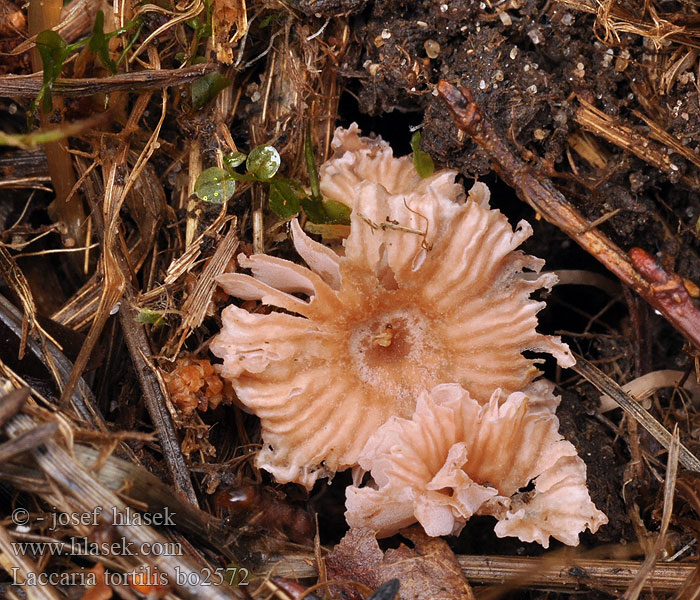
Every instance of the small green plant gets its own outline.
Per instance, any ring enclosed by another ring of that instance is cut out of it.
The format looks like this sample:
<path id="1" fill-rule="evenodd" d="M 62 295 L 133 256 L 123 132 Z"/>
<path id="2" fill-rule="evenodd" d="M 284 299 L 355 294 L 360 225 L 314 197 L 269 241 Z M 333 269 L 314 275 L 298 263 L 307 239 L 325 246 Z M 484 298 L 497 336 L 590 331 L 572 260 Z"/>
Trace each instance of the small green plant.
<path id="1" fill-rule="evenodd" d="M 421 139 L 421 135 L 419 131 L 417 131 L 412 135 L 410 143 L 413 153 L 413 160 L 414 166 L 420 177 L 425 178 L 430 177 L 433 173 L 435 168 L 433 160 L 431 156 L 420 148 Z"/>
<path id="2" fill-rule="evenodd" d="M 247 155 L 237 152 L 226 155 L 223 160 L 224 168 L 214 167 L 207 169 L 201 173 L 195 185 L 195 194 L 203 201 L 213 203 L 222 203 L 228 201 L 235 191 L 236 181 L 258 182 L 269 185 L 269 207 L 278 217 L 285 219 L 294 216 L 302 210 L 311 222 L 319 224 L 349 224 L 350 210 L 347 206 L 332 200 L 324 200 L 321 195 L 317 172 L 313 158 L 313 150 L 309 151 L 311 138 L 307 136 L 306 149 L 306 157 L 311 185 L 310 196 L 300 183 L 291 179 L 277 176 L 281 161 L 278 151 L 271 145 L 262 145 L 255 148 Z M 235 169 L 245 162 L 246 174 L 240 173 Z"/>
<path id="3" fill-rule="evenodd" d="M 275 12 L 268 15 L 261 20 L 258 26 L 261 30 L 274 24 L 278 21 L 283 17 L 283 13 L 279 12 Z"/>
<path id="4" fill-rule="evenodd" d="M 188 64 L 195 62 L 200 41 L 212 36 L 212 31 L 211 0 L 205 0 L 204 5 L 204 10 L 200 12 L 197 16 L 185 22 L 194 32 L 194 38 L 192 44 L 192 53 L 186 61 Z"/>
<path id="5" fill-rule="evenodd" d="M 113 74 L 117 74 L 117 64 L 110 58 L 108 44 L 110 37 L 104 33 L 104 12 L 98 11 L 92 33 L 89 39 L 88 47 L 100 60 L 103 66 L 109 70 Z"/>
<path id="6" fill-rule="evenodd" d="M 230 177 L 229 172 L 225 169 L 217 167 L 212 167 L 202 172 L 196 181 L 194 191 L 197 196 L 205 202 L 216 204 L 222 204 L 230 199 L 235 190 L 236 182 L 234 178 Z"/>
<path id="7" fill-rule="evenodd" d="M 196 111 L 202 108 L 220 92 L 231 84 L 232 80 L 228 79 L 218 72 L 207 73 L 207 74 L 191 83 L 190 88 L 192 106 Z M 206 62 L 204 57 L 196 57 L 191 64 L 201 64 Z"/>
<path id="8" fill-rule="evenodd" d="M 135 318 L 137 322 L 153 326 L 155 328 L 159 327 L 165 324 L 165 318 L 164 313 L 151 309 L 143 308 L 138 311 Z"/>
<path id="9" fill-rule="evenodd" d="M 59 34 L 52 30 L 44 30 L 37 35 L 35 42 L 42 62 L 43 74 L 42 86 L 37 97 L 32 104 L 32 115 L 40 105 L 43 113 L 49 113 L 53 107 L 51 91 L 56 80 L 60 75 L 65 61 L 72 53 L 81 49 L 87 45 L 100 61 L 112 74 L 116 74 L 119 65 L 141 31 L 142 23 L 138 18 L 130 22 L 124 27 L 106 34 L 104 30 L 104 14 L 101 10 L 97 12 L 91 36 L 69 45 Z M 110 58 L 108 44 L 113 37 L 124 34 L 134 26 L 138 26 L 134 35 L 116 62 Z"/>
<path id="10" fill-rule="evenodd" d="M 195 32 L 190 48 L 191 48 L 189 56 L 182 52 L 176 54 L 176 59 L 186 64 L 203 64 L 207 62 L 206 57 L 198 55 L 200 42 L 212 36 L 212 4 L 210 0 L 204 0 L 204 9 L 195 17 L 185 23 Z M 193 110 L 200 110 L 211 100 L 232 83 L 232 80 L 225 77 L 220 72 L 213 72 L 207 74 L 190 84 L 190 91 Z"/>

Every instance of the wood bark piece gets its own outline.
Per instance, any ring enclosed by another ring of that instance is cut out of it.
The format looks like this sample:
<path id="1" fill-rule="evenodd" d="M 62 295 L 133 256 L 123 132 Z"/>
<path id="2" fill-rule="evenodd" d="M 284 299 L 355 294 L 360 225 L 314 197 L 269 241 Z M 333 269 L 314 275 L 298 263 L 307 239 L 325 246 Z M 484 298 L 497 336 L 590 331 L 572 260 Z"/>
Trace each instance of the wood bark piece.
<path id="1" fill-rule="evenodd" d="M 682 314 L 669 310 L 669 303 L 664 294 L 666 290 L 658 287 L 658 282 L 649 281 L 644 273 L 640 272 L 628 255 L 591 224 L 579 211 L 575 209 L 547 178 L 535 175 L 530 167 L 513 153 L 483 114 L 469 90 L 457 87 L 443 80 L 438 83 L 438 91 L 451 113 L 456 127 L 471 136 L 475 143 L 482 147 L 494 162 L 494 168 L 503 179 L 516 190 L 519 197 L 526 202 L 547 221 L 557 226 L 656 309 L 681 333 L 696 347 L 700 349 L 700 311 L 692 301 L 683 305 Z M 678 277 L 673 274 L 667 274 L 669 278 Z"/>

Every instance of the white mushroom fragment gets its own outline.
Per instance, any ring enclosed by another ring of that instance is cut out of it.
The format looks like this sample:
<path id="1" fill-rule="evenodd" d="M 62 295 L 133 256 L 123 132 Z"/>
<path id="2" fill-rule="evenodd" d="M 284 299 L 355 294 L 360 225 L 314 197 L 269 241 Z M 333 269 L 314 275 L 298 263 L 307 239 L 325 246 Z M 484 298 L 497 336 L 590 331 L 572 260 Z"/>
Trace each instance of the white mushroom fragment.
<path id="1" fill-rule="evenodd" d="M 472 514 L 493 515 L 499 520 L 494 530 L 499 537 L 512 536 L 548 547 L 550 536 L 570 545 L 577 545 L 579 533 L 588 527 L 594 533 L 608 518 L 593 505 L 586 486 L 586 468 L 572 444 L 558 433 L 558 420 L 551 411 L 530 411 L 528 397 L 518 391 L 505 398 L 500 390 L 495 391 L 488 404 L 479 404 L 458 384 L 444 384 L 420 395 L 412 420 L 393 417 L 371 436 L 359 457 L 359 465 L 373 476 L 372 485 L 347 488 L 347 519 L 350 526 L 372 528 L 380 536 L 390 535 L 418 520 L 430 536 L 458 534 Z M 532 480 L 534 485 L 533 491 L 523 491 Z"/>

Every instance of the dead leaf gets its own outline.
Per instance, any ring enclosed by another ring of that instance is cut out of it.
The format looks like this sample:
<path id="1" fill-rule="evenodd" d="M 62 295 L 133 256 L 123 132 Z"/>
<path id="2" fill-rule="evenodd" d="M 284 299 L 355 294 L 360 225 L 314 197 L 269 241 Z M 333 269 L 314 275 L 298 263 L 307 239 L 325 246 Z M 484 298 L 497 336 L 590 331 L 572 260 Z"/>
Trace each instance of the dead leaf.
<path id="1" fill-rule="evenodd" d="M 402 531 L 401 535 L 414 543 L 414 549 L 402 544 L 396 549 L 390 549 L 383 553 L 378 544 L 372 531 L 368 529 L 351 529 L 341 541 L 325 559 L 329 579 L 348 579 L 357 581 L 374 589 L 392 579 L 398 579 L 400 583 L 399 600 L 473 600 L 474 596 L 468 583 L 463 576 L 458 561 L 444 539 L 428 537 L 418 525 Z M 342 590 L 350 598 L 359 598 L 356 591 L 349 587 Z"/>
<path id="2" fill-rule="evenodd" d="M 214 0 L 212 14 L 212 35 L 217 55 L 217 60 L 226 64 L 232 64 L 234 54 L 233 49 L 237 41 L 247 33 L 248 28 L 247 13 L 245 0 Z M 230 31 L 235 28 L 234 33 Z"/>

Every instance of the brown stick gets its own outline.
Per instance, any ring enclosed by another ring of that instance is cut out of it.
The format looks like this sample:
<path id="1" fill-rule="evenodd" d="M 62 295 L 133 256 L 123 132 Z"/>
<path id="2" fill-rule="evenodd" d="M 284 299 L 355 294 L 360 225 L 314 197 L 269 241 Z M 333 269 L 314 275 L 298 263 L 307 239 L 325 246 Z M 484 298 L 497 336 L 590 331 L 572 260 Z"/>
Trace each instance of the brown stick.
<path id="1" fill-rule="evenodd" d="M 65 226 L 65 233 L 62 233 L 63 242 L 68 247 L 82 246 L 85 242 L 85 222 L 86 216 L 82 199 L 79 194 L 70 193 L 77 181 L 67 139 L 45 143 L 44 146 L 51 180 L 55 193 L 55 199 L 49 206 L 49 214 L 53 221 L 61 221 Z M 57 25 L 60 19 L 62 0 L 35 1 L 29 2 L 28 15 L 29 34 L 33 35 Z M 63 100 L 57 98 L 54 104 L 54 110 L 51 115 L 41 112 L 40 117 L 42 127 L 46 130 L 54 128 L 63 121 Z M 44 67 L 37 47 L 31 49 L 31 61 L 34 71 L 38 72 Z M 73 266 L 73 270 L 77 272 L 78 268 L 77 257 L 72 257 L 70 262 Z"/>
<path id="2" fill-rule="evenodd" d="M 169 70 L 167 69 L 147 70 L 130 73 L 122 73 L 106 78 L 94 78 L 72 79 L 58 78 L 54 84 L 52 91 L 52 96 L 73 97 L 80 97 L 93 94 L 104 93 L 112 93 L 116 91 L 138 91 L 155 90 L 190 83 L 217 69 L 216 64 L 210 63 Z M 35 98 L 42 85 L 42 73 L 29 75 L 7 75 L 0 77 L 0 97 L 23 98 Z"/>
<path id="3" fill-rule="evenodd" d="M 182 454 L 173 422 L 165 404 L 165 394 L 154 368 L 149 358 L 151 352 L 143 325 L 136 320 L 138 311 L 131 306 L 134 301 L 133 289 L 129 284 L 119 313 L 122 330 L 143 394 L 146 406 L 158 434 L 163 454 L 177 489 L 193 506 L 198 506 L 197 498 L 191 482 L 189 470 Z"/>
<path id="4" fill-rule="evenodd" d="M 533 176 L 528 165 L 514 154 L 484 116 L 469 90 L 463 88 L 459 89 L 445 81 L 439 81 L 438 90 L 452 115 L 455 125 L 467 134 L 489 154 L 499 175 L 517 191 L 517 195 L 549 222 L 557 226 L 662 314 L 681 333 L 689 339 L 696 348 L 700 348 L 700 311 L 694 303 L 681 300 L 680 315 L 678 310 L 670 310 L 671 305 L 664 290 L 656 282 L 648 280 L 644 272 L 640 272 L 633 261 L 625 252 L 589 223 L 566 199 L 555 187 L 548 178 Z M 678 275 L 666 274 L 669 281 Z"/>

